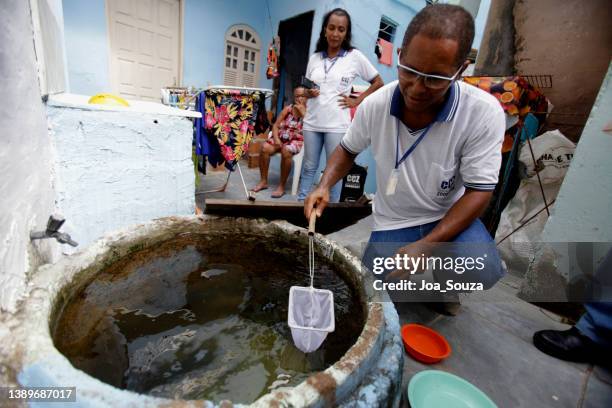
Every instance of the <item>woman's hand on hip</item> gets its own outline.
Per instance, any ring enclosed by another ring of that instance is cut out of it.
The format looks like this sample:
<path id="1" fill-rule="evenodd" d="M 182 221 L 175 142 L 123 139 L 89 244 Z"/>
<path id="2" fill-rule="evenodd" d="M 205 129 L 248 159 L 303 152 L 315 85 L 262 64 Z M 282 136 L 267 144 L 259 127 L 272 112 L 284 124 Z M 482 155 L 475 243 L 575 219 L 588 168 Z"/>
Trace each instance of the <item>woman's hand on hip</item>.
<path id="1" fill-rule="evenodd" d="M 341 96 L 338 100 L 339 106 L 343 108 L 353 108 L 357 106 L 358 106 L 359 102 L 357 98 L 353 98 L 346 96 Z"/>

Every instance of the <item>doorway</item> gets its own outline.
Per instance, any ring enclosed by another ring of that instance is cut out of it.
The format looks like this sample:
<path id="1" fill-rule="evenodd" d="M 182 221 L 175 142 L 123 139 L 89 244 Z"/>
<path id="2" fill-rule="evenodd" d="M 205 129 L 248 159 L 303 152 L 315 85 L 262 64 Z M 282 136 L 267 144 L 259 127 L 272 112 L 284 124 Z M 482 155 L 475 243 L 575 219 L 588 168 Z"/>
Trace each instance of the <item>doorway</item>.
<path id="1" fill-rule="evenodd" d="M 181 7 L 180 0 L 153 0 L 147 3 L 141 2 L 117 0 L 107 0 L 107 14 L 109 31 L 111 84 L 114 92 L 128 99 L 160 101 L 160 89 L 169 86 L 178 86 L 181 80 L 180 75 L 181 45 L 180 34 L 182 30 L 181 23 Z"/>
<path id="2" fill-rule="evenodd" d="M 314 11 L 310 11 L 280 22 L 279 26 L 278 35 L 280 38 L 281 48 L 279 62 L 279 69 L 280 75 L 274 82 L 274 87 L 277 95 L 276 108 L 277 115 L 283 107 L 293 102 L 293 95 L 292 91 L 295 86 L 299 84 L 301 76 L 305 74 L 309 57 L 310 43 L 314 15 Z"/>

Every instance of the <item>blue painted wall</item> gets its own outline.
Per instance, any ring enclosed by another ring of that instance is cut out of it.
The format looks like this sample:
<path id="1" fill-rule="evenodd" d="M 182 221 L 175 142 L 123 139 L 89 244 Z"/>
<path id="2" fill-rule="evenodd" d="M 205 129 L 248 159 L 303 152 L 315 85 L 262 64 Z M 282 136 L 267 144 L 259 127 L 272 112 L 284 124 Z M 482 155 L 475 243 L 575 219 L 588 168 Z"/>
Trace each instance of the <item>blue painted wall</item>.
<path id="1" fill-rule="evenodd" d="M 271 38 L 271 29 L 264 1 L 240 0 L 227 1 L 223 0 L 186 0 L 184 8 L 184 55 L 183 84 L 201 87 L 223 83 L 224 44 L 226 31 L 232 26 L 238 24 L 245 24 L 254 29 L 261 39 L 260 67 L 260 78 L 265 78 L 267 45 Z M 260 87 L 268 86 L 267 82 L 260 81 Z"/>
<path id="2" fill-rule="evenodd" d="M 105 0 L 63 0 L 65 46 L 68 72 L 68 90 L 73 93 L 89 95 L 111 91 L 109 68 L 109 48 L 107 36 L 107 28 L 105 4 Z"/>

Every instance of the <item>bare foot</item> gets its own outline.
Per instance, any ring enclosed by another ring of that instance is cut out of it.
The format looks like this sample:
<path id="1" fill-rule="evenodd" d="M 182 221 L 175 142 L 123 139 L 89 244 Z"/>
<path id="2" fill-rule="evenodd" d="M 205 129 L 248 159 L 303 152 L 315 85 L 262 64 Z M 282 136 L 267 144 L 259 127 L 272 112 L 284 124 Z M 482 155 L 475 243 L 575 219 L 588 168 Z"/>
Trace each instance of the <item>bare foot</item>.
<path id="1" fill-rule="evenodd" d="M 271 198 L 280 198 L 285 195 L 285 191 L 283 187 L 279 186 L 271 195 Z"/>
<path id="2" fill-rule="evenodd" d="M 262 181 L 263 182 L 258 183 L 255 187 L 251 189 L 251 191 L 256 192 L 258 192 L 264 190 L 268 188 L 268 184 L 267 183 Z"/>

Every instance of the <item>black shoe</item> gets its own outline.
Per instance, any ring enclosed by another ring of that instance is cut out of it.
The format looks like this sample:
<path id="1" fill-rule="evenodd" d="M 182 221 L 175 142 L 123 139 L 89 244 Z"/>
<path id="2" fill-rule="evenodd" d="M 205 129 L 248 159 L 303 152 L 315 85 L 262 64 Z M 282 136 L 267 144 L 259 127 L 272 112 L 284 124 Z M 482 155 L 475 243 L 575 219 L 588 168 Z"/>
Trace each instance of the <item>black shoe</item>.
<path id="1" fill-rule="evenodd" d="M 439 293 L 439 292 L 433 295 L 440 301 L 430 302 L 425 302 L 426 306 L 432 310 L 440 314 L 447 316 L 456 316 L 460 311 L 461 305 L 459 295 L 455 292 Z"/>
<path id="2" fill-rule="evenodd" d="M 440 314 L 448 316 L 456 316 L 459 312 L 462 304 L 458 301 L 449 301 L 447 302 L 426 302 L 425 305 L 430 309 Z"/>
<path id="3" fill-rule="evenodd" d="M 606 352 L 602 347 L 580 332 L 575 326 L 567 330 L 563 331 L 551 330 L 544 330 L 534 333 L 533 338 L 533 342 L 536 348 L 548 355 L 564 360 L 568 361 L 592 363 L 598 363 L 602 362 Z"/>

